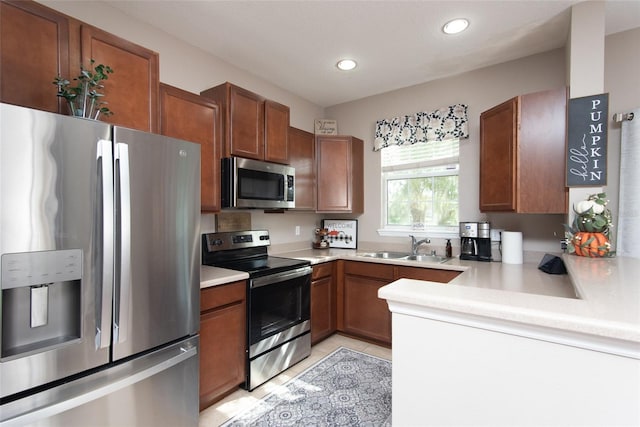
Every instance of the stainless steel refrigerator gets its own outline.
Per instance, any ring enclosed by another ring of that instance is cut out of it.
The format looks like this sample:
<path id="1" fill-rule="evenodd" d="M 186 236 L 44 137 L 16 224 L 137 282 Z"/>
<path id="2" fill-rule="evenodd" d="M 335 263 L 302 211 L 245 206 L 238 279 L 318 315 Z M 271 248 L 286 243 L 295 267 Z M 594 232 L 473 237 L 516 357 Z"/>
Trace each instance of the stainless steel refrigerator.
<path id="1" fill-rule="evenodd" d="M 1 264 L 0 425 L 95 426 L 198 425 L 198 383 L 200 167 L 200 145 L 89 120 L 0 104 L 0 244 Z"/>

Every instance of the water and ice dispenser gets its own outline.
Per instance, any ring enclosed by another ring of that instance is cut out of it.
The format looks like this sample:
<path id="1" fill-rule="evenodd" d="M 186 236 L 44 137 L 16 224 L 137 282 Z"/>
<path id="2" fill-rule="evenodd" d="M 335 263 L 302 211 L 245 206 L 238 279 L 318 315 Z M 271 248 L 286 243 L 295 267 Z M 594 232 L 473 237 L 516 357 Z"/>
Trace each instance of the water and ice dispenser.
<path id="1" fill-rule="evenodd" d="M 1 300 L 2 306 L 0 359 L 7 360 L 31 354 L 81 338 L 81 313 L 82 251 L 78 249 L 3 254 L 1 261 Z"/>

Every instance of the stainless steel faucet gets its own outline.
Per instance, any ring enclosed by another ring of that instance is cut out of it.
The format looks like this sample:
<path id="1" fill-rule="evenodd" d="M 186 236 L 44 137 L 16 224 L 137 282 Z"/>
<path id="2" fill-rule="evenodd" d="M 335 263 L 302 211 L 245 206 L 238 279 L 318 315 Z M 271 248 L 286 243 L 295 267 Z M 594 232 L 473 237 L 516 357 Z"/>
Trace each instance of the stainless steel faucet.
<path id="1" fill-rule="evenodd" d="M 411 251 L 412 255 L 417 255 L 417 250 L 420 245 L 424 243 L 428 244 L 430 242 L 429 238 L 425 238 L 421 240 L 417 241 L 414 235 L 410 235 L 411 239 Z"/>

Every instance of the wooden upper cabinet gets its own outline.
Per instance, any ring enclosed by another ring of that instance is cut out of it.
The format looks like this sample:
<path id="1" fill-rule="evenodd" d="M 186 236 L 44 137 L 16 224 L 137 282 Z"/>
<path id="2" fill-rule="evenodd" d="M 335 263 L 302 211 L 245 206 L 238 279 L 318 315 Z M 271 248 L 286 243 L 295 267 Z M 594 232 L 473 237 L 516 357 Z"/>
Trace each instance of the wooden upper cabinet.
<path id="1" fill-rule="evenodd" d="M 289 127 L 289 155 L 290 165 L 295 168 L 295 210 L 316 210 L 316 190 L 315 167 L 315 138 L 314 134 L 295 128 Z"/>
<path id="2" fill-rule="evenodd" d="M 264 160 L 277 163 L 288 164 L 288 143 L 289 107 L 265 99 L 259 95 L 228 82 L 204 91 L 200 95 L 214 99 L 221 107 L 223 130 L 223 157 L 235 156 L 259 160 Z"/>
<path id="3" fill-rule="evenodd" d="M 364 193 L 363 140 L 350 136 L 317 136 L 316 141 L 316 159 L 317 169 L 316 173 L 317 187 L 317 212 L 323 212 L 364 213 Z"/>
<path id="4" fill-rule="evenodd" d="M 515 97 L 482 113 L 480 117 L 480 210 L 484 212 L 548 213 L 567 213 L 568 190 L 565 184 L 565 152 L 567 119 L 566 114 L 567 96 L 566 87 L 554 90 L 544 91 Z"/>
<path id="5" fill-rule="evenodd" d="M 81 58 L 85 67 L 89 67 L 91 58 L 95 60 L 95 64 L 102 64 L 110 66 L 114 71 L 105 82 L 104 95 L 104 100 L 108 102 L 108 107 L 114 114 L 108 117 L 104 117 L 102 121 L 126 127 L 154 133 L 158 132 L 159 55 L 154 52 L 109 33 L 82 23 L 81 28 Z"/>
<path id="6" fill-rule="evenodd" d="M 17 1 L 1 1 L 0 6 L 0 102 L 8 103 L 53 112 L 67 112 L 62 99 L 57 97 L 57 88 L 52 83 L 57 75 L 69 78 L 69 20 L 66 16 L 35 2 Z"/>
<path id="7" fill-rule="evenodd" d="M 480 119 L 481 146 L 480 153 L 480 211 L 516 211 L 517 172 L 516 167 L 518 112 L 518 98 L 513 98 L 483 113 Z"/>
<path id="8" fill-rule="evenodd" d="M 266 161 L 285 164 L 289 164 L 289 150 L 288 137 L 290 118 L 290 111 L 289 107 L 270 100 L 265 100 L 265 117 L 264 121 L 265 125 L 265 149 L 264 158 Z"/>
<path id="9" fill-rule="evenodd" d="M 160 124 L 161 134 L 201 144 L 201 210 L 207 212 L 217 212 L 221 210 L 220 191 L 220 117 L 218 105 L 213 100 L 164 84 L 160 84 Z"/>

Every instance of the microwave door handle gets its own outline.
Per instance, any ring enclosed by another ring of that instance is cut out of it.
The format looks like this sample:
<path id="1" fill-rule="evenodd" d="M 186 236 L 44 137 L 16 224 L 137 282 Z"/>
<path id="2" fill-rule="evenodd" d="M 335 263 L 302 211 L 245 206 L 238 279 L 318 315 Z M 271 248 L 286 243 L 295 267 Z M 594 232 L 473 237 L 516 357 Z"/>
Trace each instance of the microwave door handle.
<path id="1" fill-rule="evenodd" d="M 98 179 L 99 191 L 99 203 L 101 203 L 101 209 L 96 209 L 96 224 L 99 224 L 102 243 L 98 248 L 97 259 L 100 259 L 101 277 L 96 277 L 97 294 L 100 298 L 96 312 L 96 326 L 95 345 L 96 349 L 109 347 L 111 339 L 110 333 L 111 323 L 111 308 L 113 288 L 114 260 L 114 197 L 113 174 L 113 157 L 111 140 L 102 140 L 97 141 L 97 164 L 100 175 Z"/>
<path id="2" fill-rule="evenodd" d="M 119 251 L 120 273 L 118 279 L 118 294 L 115 302 L 116 306 L 114 312 L 114 343 L 121 343 L 126 341 L 128 337 L 130 312 L 131 308 L 131 211 L 130 184 L 130 169 L 128 145 L 123 143 L 116 143 L 116 161 L 118 176 L 120 224 L 119 233 Z"/>

